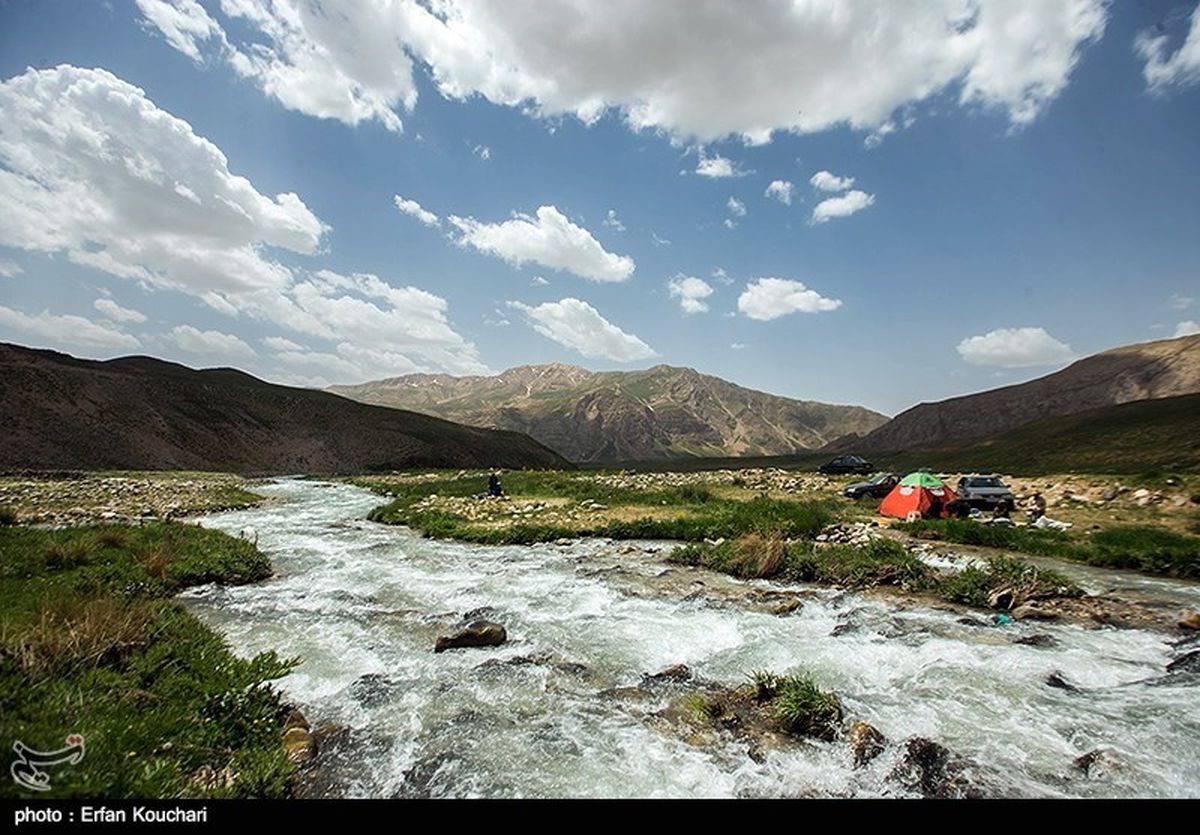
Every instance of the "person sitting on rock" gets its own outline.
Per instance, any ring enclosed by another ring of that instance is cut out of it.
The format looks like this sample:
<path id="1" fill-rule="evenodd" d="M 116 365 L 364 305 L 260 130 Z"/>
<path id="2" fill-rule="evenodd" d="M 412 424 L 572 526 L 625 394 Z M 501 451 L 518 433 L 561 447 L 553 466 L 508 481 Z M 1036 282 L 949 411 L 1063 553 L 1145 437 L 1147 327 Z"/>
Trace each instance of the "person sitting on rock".
<path id="1" fill-rule="evenodd" d="M 1027 515 L 1030 523 L 1036 523 L 1041 517 L 1045 516 L 1047 505 L 1045 499 L 1039 491 L 1035 491 L 1028 501 L 1026 507 Z"/>
<path id="2" fill-rule="evenodd" d="M 497 498 L 503 495 L 503 491 L 498 473 L 492 473 L 489 478 L 488 487 L 488 495 L 492 497 Z"/>

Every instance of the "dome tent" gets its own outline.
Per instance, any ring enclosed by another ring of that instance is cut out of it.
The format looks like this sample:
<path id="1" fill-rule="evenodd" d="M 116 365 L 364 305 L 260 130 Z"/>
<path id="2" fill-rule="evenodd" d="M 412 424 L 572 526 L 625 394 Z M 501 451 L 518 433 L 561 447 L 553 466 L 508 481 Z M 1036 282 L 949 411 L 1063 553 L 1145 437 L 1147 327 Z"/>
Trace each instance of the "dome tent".
<path id="1" fill-rule="evenodd" d="M 956 494 L 939 479 L 928 472 L 918 471 L 908 475 L 898 483 L 879 505 L 878 512 L 882 515 L 903 518 L 907 518 L 914 513 L 923 518 L 946 516 L 946 505 L 956 499 Z"/>

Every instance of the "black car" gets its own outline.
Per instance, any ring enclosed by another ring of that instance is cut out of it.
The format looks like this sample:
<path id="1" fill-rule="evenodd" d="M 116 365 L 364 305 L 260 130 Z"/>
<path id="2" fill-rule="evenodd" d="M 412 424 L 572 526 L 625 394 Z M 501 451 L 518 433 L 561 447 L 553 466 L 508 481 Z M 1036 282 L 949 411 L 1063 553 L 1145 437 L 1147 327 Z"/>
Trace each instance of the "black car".
<path id="1" fill-rule="evenodd" d="M 852 499 L 860 499 L 868 496 L 876 498 L 883 498 L 898 484 L 900 477 L 894 473 L 877 473 L 867 481 L 851 483 L 843 489 L 843 495 Z"/>
<path id="2" fill-rule="evenodd" d="M 962 477 L 958 482 L 957 489 L 958 497 L 966 502 L 969 506 L 980 508 L 992 508 L 1002 502 L 1008 503 L 1009 508 L 1014 508 L 1016 500 L 1014 493 L 999 477 L 992 475 L 971 475 Z"/>
<path id="3" fill-rule="evenodd" d="M 875 471 L 875 467 L 869 462 L 857 455 L 841 455 L 818 467 L 819 472 L 825 474 L 839 474 L 856 473 L 869 474 Z"/>

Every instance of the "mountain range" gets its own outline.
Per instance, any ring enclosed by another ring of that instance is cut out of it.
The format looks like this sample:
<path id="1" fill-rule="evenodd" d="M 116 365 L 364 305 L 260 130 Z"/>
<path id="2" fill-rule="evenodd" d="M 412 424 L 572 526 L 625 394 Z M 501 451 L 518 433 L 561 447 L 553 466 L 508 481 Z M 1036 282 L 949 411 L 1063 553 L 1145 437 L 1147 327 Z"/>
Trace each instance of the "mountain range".
<path id="1" fill-rule="evenodd" d="M 576 462 L 650 461 L 684 457 L 785 455 L 819 448 L 844 435 L 868 433 L 885 424 L 887 417 L 864 408 L 797 400 L 756 391 L 686 368 L 658 365 L 641 371 L 595 372 L 569 364 L 523 365 L 493 376 L 456 377 L 442 374 L 412 374 L 356 385 L 330 387 L 329 391 L 361 402 L 422 412 L 473 426 L 501 428 L 525 433 Z"/>
<path id="2" fill-rule="evenodd" d="M 1119 347 L 1078 360 L 1062 370 L 1028 382 L 914 406 L 863 437 L 843 437 L 828 447 L 829 451 L 893 452 L 988 437 L 1034 422 L 1132 402 L 1200 393 L 1200 334 Z"/>
<path id="3" fill-rule="evenodd" d="M 101 362 L 77 359 L 64 354 L 0 343 L 0 470 L 39 469 L 101 470 L 108 469 L 164 470 L 171 469 L 269 473 L 352 473 L 423 467 L 570 467 L 558 454 L 522 434 L 464 426 L 418 413 L 361 404 L 329 393 L 271 384 L 230 368 L 198 370 L 148 357 L 128 357 Z"/>

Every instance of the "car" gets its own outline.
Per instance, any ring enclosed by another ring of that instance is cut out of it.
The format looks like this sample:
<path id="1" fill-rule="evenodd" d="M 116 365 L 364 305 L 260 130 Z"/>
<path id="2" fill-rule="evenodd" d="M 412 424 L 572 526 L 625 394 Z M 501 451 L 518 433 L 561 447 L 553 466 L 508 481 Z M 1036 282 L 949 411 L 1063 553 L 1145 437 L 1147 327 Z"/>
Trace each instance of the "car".
<path id="1" fill-rule="evenodd" d="M 874 465 L 857 455 L 841 455 L 822 465 L 817 469 L 822 474 L 841 474 L 854 473 L 869 474 L 875 471 Z"/>
<path id="2" fill-rule="evenodd" d="M 898 474 L 887 472 L 876 473 L 870 480 L 852 483 L 846 486 L 842 492 L 844 496 L 853 499 L 860 499 L 864 497 L 883 498 L 898 484 L 900 478 Z"/>
<path id="3" fill-rule="evenodd" d="M 996 475 L 968 475 L 959 479 L 957 486 L 958 497 L 972 507 L 983 508 L 992 508 L 1002 502 L 1006 502 L 1010 508 L 1015 507 L 1016 498 L 1011 488 Z"/>

